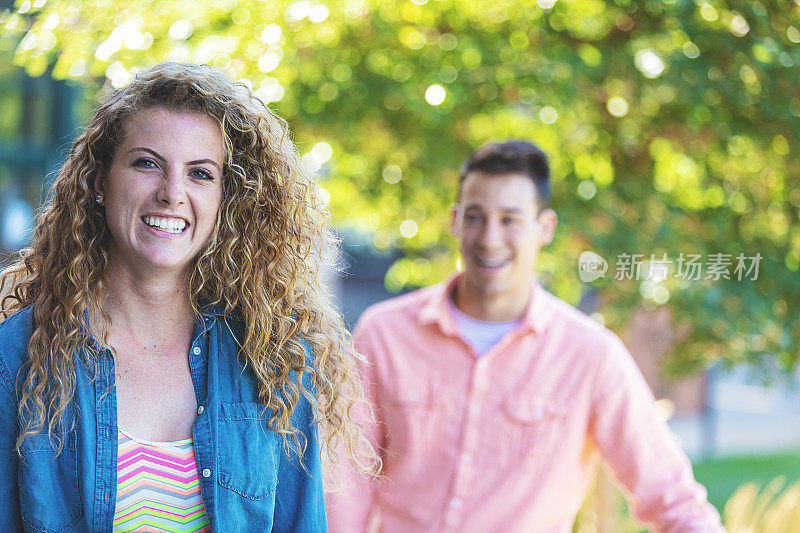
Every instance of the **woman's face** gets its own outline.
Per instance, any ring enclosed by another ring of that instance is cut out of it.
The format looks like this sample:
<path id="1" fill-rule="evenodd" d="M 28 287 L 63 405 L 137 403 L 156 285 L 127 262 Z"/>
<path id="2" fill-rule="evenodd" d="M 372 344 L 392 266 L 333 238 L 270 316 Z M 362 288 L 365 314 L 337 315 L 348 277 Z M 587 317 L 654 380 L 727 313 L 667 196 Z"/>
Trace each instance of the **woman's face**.
<path id="1" fill-rule="evenodd" d="M 208 116 L 200 113 L 172 111 L 155 106 L 135 115 L 126 125 L 124 138 L 108 168 L 101 165 L 94 180 L 97 192 L 104 195 L 105 217 L 111 236 L 109 255 L 110 261 L 119 261 L 133 273 L 144 276 L 171 271 L 182 273 L 197 255 L 213 232 L 222 196 L 222 170 L 224 162 L 224 144 L 220 126 Z"/>

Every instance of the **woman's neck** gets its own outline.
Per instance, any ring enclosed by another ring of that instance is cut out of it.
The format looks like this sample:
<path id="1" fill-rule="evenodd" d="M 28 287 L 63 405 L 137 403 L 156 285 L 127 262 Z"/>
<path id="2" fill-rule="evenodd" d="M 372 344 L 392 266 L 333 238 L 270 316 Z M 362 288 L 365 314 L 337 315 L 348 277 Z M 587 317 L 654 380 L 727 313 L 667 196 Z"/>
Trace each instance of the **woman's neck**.
<path id="1" fill-rule="evenodd" d="M 104 285 L 103 309 L 111 319 L 107 338 L 113 345 L 113 339 L 123 337 L 134 342 L 150 342 L 189 335 L 194 326 L 195 318 L 188 291 L 188 283 L 185 276 L 141 276 L 123 268 L 119 268 L 111 262 L 104 275 Z M 93 326 L 103 323 L 92 320 Z M 100 330 L 105 334 L 105 327 Z"/>

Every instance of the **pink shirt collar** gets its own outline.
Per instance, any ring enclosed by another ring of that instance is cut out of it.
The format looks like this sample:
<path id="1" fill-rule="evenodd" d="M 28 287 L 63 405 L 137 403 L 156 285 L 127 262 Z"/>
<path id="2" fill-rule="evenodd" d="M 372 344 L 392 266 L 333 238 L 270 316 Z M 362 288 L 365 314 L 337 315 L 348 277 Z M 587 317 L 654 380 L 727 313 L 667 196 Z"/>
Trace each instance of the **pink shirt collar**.
<path id="1" fill-rule="evenodd" d="M 419 314 L 419 320 L 421 324 L 436 324 L 444 334 L 452 336 L 459 336 L 447 302 L 461 273 L 454 273 L 441 283 L 433 287 L 425 304 Z M 551 314 L 548 307 L 550 295 L 541 286 L 536 278 L 531 277 L 532 297 L 519 325 L 518 331 L 530 331 L 534 333 L 542 331 Z"/>

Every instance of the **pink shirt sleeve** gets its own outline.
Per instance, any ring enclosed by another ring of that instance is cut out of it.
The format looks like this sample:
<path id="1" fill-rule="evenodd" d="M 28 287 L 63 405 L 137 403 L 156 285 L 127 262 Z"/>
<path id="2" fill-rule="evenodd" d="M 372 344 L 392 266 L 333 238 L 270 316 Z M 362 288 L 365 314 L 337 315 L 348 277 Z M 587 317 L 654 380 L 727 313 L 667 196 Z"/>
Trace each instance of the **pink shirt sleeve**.
<path id="1" fill-rule="evenodd" d="M 678 445 L 667 425 L 655 409 L 654 398 L 633 359 L 619 340 L 614 338 L 601 362 L 595 386 L 591 427 L 592 437 L 615 478 L 623 485 L 635 515 L 640 521 L 653 527 L 652 531 L 666 533 L 707 533 L 724 532 L 718 512 L 706 499 L 706 490 L 695 481 L 689 460 Z"/>
<path id="2" fill-rule="evenodd" d="M 335 481 L 335 491 L 326 494 L 326 509 L 329 531 L 333 533 L 363 533 L 367 531 L 371 520 L 377 486 L 377 481 L 357 471 L 343 446 L 339 447 L 339 465 L 334 467 Z M 356 405 L 351 413 L 352 417 L 364 426 L 365 436 L 378 451 L 382 451 L 383 441 L 383 433 L 379 424 L 367 411 L 363 405 Z M 372 363 L 359 364 L 365 399 L 369 405 L 376 405 Z M 356 326 L 353 335 L 355 347 L 360 353 L 369 355 L 370 351 L 369 341 L 361 320 Z"/>

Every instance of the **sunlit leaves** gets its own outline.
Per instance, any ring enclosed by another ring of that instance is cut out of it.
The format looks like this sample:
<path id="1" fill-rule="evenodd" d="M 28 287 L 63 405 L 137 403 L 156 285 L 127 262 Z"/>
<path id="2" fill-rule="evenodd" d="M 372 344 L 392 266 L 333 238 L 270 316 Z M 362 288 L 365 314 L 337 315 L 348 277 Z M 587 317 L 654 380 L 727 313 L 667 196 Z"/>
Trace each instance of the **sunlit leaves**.
<path id="1" fill-rule="evenodd" d="M 608 259 L 621 253 L 763 253 L 765 276 L 752 283 L 688 283 L 669 286 L 668 302 L 693 333 L 679 351 L 680 368 L 689 369 L 717 356 L 737 360 L 756 353 L 780 353 L 787 362 L 797 360 L 800 317 L 787 302 L 800 301 L 800 188 L 796 150 L 800 137 L 800 11 L 767 3 L 714 0 L 541 0 L 537 2 L 462 0 L 228 0 L 224 2 L 173 0 L 120 4 L 100 1 L 51 0 L 0 13 L 0 47 L 16 47 L 16 61 L 36 76 L 52 66 L 52 75 L 121 86 L 140 68 L 165 59 L 209 62 L 252 84 L 258 95 L 291 123 L 306 164 L 319 172 L 338 226 L 350 239 L 381 251 L 395 247 L 407 254 L 386 276 L 387 285 L 394 289 L 437 281 L 457 263 L 446 220 L 461 163 L 472 148 L 491 140 L 528 137 L 550 154 L 553 171 L 553 204 L 562 222 L 556 240 L 540 257 L 542 276 L 558 294 L 576 303 L 581 291 L 574 266 L 581 251 L 590 247 Z M 605 323 L 618 328 L 637 304 L 658 302 L 651 286 L 608 282 L 600 285 Z M 735 300 L 739 302 L 741 322 L 721 319 Z M 746 340 L 776 328 L 788 335 L 765 335 L 757 345 Z"/>

